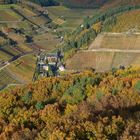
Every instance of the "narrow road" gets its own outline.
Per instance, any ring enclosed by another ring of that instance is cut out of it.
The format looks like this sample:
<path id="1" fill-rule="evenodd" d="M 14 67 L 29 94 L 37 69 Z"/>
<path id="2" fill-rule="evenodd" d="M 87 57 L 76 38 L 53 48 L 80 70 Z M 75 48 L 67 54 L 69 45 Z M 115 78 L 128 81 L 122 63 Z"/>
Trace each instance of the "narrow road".
<path id="1" fill-rule="evenodd" d="M 1 66 L 0 71 L 2 70 L 9 65 L 11 64 L 9 63 L 5 64 L 2 68 Z"/>
<path id="2" fill-rule="evenodd" d="M 30 43 L 27 45 L 31 46 L 29 47 L 33 49 L 33 50 L 29 52 L 25 52 L 19 55 L 15 56 L 6 62 L 4 64 L 0 66 L 0 70 L 2 70 L 9 65 L 10 65 L 10 63 L 14 62 L 19 59 L 27 55 L 31 54 L 35 53 L 33 54 L 38 54 L 40 51 L 41 47 L 34 43 Z"/>
<path id="3" fill-rule="evenodd" d="M 34 52 L 27 52 L 29 53 L 25 53 L 18 56 L 14 56 L 16 57 L 9 60 L 10 61 L 5 62 L 5 65 L 4 63 L 2 67 L 0 67 L 0 71 L 7 67 L 9 64 L 10 66 L 10 63 L 14 62 L 19 59 L 23 57 L 32 53 Z"/>
<path id="4" fill-rule="evenodd" d="M 121 49 L 123 50 L 119 49 L 109 49 L 105 48 L 101 48 L 99 49 L 85 50 L 80 50 L 83 52 L 116 52 L 120 53 L 118 52 L 122 53 L 120 52 L 125 53 L 140 53 L 140 50 L 134 50 L 128 49 L 130 50 L 126 49 Z"/>

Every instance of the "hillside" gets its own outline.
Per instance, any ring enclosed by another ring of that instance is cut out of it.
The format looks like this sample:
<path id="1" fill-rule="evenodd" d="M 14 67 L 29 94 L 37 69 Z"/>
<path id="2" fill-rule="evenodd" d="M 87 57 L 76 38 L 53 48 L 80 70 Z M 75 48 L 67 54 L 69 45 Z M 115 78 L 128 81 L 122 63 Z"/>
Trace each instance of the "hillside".
<path id="1" fill-rule="evenodd" d="M 48 33 L 48 23 L 51 22 L 50 18 L 46 15 L 41 13 L 38 9 L 42 9 L 39 5 L 38 7 L 40 8 L 33 9 L 29 6 L 25 4 L 2 4 L 4 5 L 0 5 L 0 76 L 1 74 L 0 82 L 0 90 L 9 85 L 14 84 L 24 84 L 32 81 L 36 65 L 37 56 L 41 51 L 41 49 L 47 52 L 49 52 L 55 49 L 58 44 L 60 43 L 60 39 L 56 36 L 58 35 L 52 33 L 52 29 L 50 29 Z"/>
<path id="2" fill-rule="evenodd" d="M 106 20 L 103 25 L 104 27 L 103 26 L 103 31 L 108 32 L 130 32 L 128 31 L 132 32 L 130 31 L 139 32 L 140 30 L 140 10 L 138 10 L 140 9 L 136 10 L 125 12 L 119 15 L 117 15 L 113 17 Z"/>
<path id="3" fill-rule="evenodd" d="M 136 5 L 140 4 L 140 1 L 138 0 L 107 0 L 107 2 L 102 6 L 101 10 L 104 10 L 102 11 L 109 9 L 118 7 L 126 5 Z"/>
<path id="4" fill-rule="evenodd" d="M 88 49 L 89 50 L 83 50 L 79 51 L 66 61 L 66 68 L 70 70 L 77 70 L 79 71 L 87 69 L 93 68 L 97 71 L 101 71 L 102 72 L 110 70 L 113 68 L 118 68 L 121 66 L 127 67 L 132 66 L 140 66 L 139 59 L 140 61 L 140 45 L 139 47 L 140 41 L 140 34 L 136 33 L 100 33 L 96 38 L 90 45 Z"/>
<path id="5" fill-rule="evenodd" d="M 59 0 L 30 0 L 28 1 L 34 2 L 43 6 L 54 6 L 59 4 Z"/>
<path id="6" fill-rule="evenodd" d="M 121 140 L 131 139 L 132 137 L 137 140 L 140 138 L 139 132 L 140 130 L 139 115 L 140 109 L 140 69 L 136 68 L 130 68 L 123 70 L 112 70 L 112 72 L 104 73 L 95 73 L 87 71 L 79 74 L 70 74 L 63 77 L 57 78 L 46 78 L 31 84 L 11 90 L 1 92 L 0 97 L 0 140 L 7 139 L 26 140 L 24 139 L 33 140 L 42 140 L 44 139 L 55 140 L 59 139 L 64 140 L 72 139 L 82 140 L 80 139 L 88 140 L 92 139 Z"/>
<path id="7" fill-rule="evenodd" d="M 65 56 L 66 62 L 66 67 L 70 70 L 76 70 L 80 71 L 86 69 L 94 68 L 97 71 L 103 71 L 101 72 L 107 71 L 113 68 L 117 68 L 121 66 L 127 67 L 132 66 L 140 66 L 139 60 L 140 52 L 139 42 L 140 16 L 139 18 L 140 6 L 138 5 L 136 6 L 123 6 L 119 8 L 111 9 L 107 10 L 107 11 L 100 14 L 98 14 L 86 20 L 83 25 L 83 28 L 79 28 L 74 32 L 72 37 L 67 41 L 67 45 L 65 46 L 66 50 Z M 110 32 L 111 33 L 106 33 L 106 32 Z"/>
<path id="8" fill-rule="evenodd" d="M 72 8 L 74 7 L 79 8 L 77 7 L 82 8 L 97 8 L 103 5 L 107 0 L 64 0 L 64 4 L 69 7 L 73 7 Z"/>
<path id="9" fill-rule="evenodd" d="M 138 0 L 62 0 L 61 3 L 62 3 L 69 7 L 74 8 L 74 7 L 77 8 L 97 8 L 101 7 L 101 10 L 105 10 L 118 7 L 126 5 L 135 5 L 140 4 L 140 1 Z"/>
<path id="10" fill-rule="evenodd" d="M 31 1 L 42 5 L 43 6 L 52 6 L 60 4 L 60 5 L 64 5 L 68 7 L 75 8 L 94 8 L 92 7 L 96 8 L 99 7 L 106 1 L 108 0 L 31 0 Z"/>

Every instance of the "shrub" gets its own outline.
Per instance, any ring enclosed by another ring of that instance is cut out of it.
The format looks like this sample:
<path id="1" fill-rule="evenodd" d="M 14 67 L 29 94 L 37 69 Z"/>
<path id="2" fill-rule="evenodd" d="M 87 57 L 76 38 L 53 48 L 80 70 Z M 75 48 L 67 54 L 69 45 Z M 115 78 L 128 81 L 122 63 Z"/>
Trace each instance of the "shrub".
<path id="1" fill-rule="evenodd" d="M 138 81 L 135 85 L 134 87 L 136 91 L 140 93 L 140 81 Z"/>

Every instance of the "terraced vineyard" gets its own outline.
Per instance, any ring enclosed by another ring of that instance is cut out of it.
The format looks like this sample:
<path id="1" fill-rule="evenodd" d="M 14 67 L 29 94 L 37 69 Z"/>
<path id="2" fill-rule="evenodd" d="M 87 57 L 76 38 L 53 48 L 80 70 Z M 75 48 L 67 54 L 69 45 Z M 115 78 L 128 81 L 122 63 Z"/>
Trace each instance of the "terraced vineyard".
<path id="1" fill-rule="evenodd" d="M 19 83 L 20 82 L 14 79 L 16 78 L 14 78 L 5 70 L 1 70 L 0 73 L 0 89 L 2 89 L 7 86 L 7 85 L 12 83 L 15 84 Z"/>
<path id="2" fill-rule="evenodd" d="M 139 32 L 140 30 L 140 10 L 135 10 L 127 12 L 126 12 L 120 15 L 115 16 L 115 23 L 114 25 L 110 24 L 107 25 L 107 27 L 105 27 L 105 31 L 108 32 L 126 32 L 130 30 L 133 30 Z"/>
<path id="3" fill-rule="evenodd" d="M 40 53 L 41 48 L 47 52 L 54 50 L 60 42 L 60 39 L 55 36 L 57 35 L 55 35 L 45 27 L 46 23 L 50 20 L 47 16 L 45 16 L 41 13 L 35 9 L 34 10 L 28 6 L 17 4 L 19 5 L 0 5 L 0 29 L 1 33 L 0 40 L 0 72 L 3 77 L 8 77 L 4 79 L 1 76 L 0 81 L 0 88 L 4 87 L 9 84 L 18 83 L 26 83 L 31 82 L 33 77 L 36 64 L 36 57 L 38 53 Z M 30 42 L 26 42 L 27 36 L 29 36 L 34 39 Z M 9 40 L 15 41 L 17 45 L 11 45 L 11 43 Z"/>
<path id="4" fill-rule="evenodd" d="M 140 49 L 140 45 L 139 47 L 140 41 L 140 34 L 138 33 L 131 33 L 127 32 L 129 33 L 102 33 L 98 35 L 98 36 L 89 47 L 89 50 L 102 48 L 115 49 L 135 50 Z"/>
<path id="5" fill-rule="evenodd" d="M 12 75 L 14 75 L 15 79 L 18 78 L 16 79 L 20 79 L 18 80 L 22 82 L 21 83 L 31 82 L 33 77 L 34 72 L 36 64 L 36 58 L 35 56 L 31 54 L 32 55 L 28 55 L 23 57 L 19 59 L 14 62 L 13 62 L 8 66 L 7 66 L 6 70 Z"/>
<path id="6" fill-rule="evenodd" d="M 97 71 L 102 72 L 110 70 L 113 68 L 119 68 L 121 66 L 129 67 L 130 66 L 140 66 L 139 59 L 140 61 L 140 53 L 134 54 L 136 53 L 127 53 L 105 52 L 92 52 L 92 51 L 87 52 L 89 51 L 85 52 L 79 52 L 76 54 L 70 59 L 66 62 L 66 66 L 68 70 L 76 70 L 80 71 L 82 70 L 94 68 Z"/>
<path id="7" fill-rule="evenodd" d="M 140 66 L 140 45 L 139 47 L 140 41 L 140 34 L 126 34 L 122 33 L 118 34 L 110 33 L 103 33 L 98 36 L 94 42 L 90 45 L 89 50 L 81 51 L 77 52 L 71 59 L 67 60 L 66 65 L 68 69 L 73 70 L 82 70 L 86 69 L 95 68 L 97 72 L 98 71 L 107 71 L 115 67 L 118 68 L 121 66 L 129 67 L 130 66 Z"/>

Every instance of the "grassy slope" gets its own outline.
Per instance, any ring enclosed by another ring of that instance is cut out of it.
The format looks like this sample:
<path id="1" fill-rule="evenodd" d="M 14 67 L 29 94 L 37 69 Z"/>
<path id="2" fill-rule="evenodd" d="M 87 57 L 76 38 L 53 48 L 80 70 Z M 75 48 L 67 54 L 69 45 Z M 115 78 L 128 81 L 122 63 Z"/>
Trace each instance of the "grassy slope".
<path id="1" fill-rule="evenodd" d="M 98 71 L 103 71 L 108 70 L 113 67 L 118 67 L 121 65 L 127 66 L 134 65 L 140 65 L 140 63 L 136 60 L 139 60 L 140 58 L 139 56 L 140 54 L 126 53 L 116 53 L 112 52 L 111 54 L 109 53 L 103 52 L 98 53 L 92 52 L 85 53 L 83 52 L 78 52 L 78 53 L 74 55 L 75 56 L 66 62 L 67 66 L 67 68 L 77 70 L 83 70 L 83 69 L 92 67 L 96 69 Z M 135 35 L 133 34 L 131 35 L 125 35 L 109 36 L 97 37 L 95 41 L 94 43 L 93 41 L 93 49 L 96 48 L 101 48 L 120 49 L 140 49 L 139 45 L 140 39 L 139 40 L 139 35 Z M 134 10 L 132 11 L 126 12 L 117 16 L 116 21 L 117 19 L 116 24 L 112 27 L 110 27 L 110 30 L 106 30 L 104 31 L 117 32 L 125 32 L 130 30 L 131 29 L 136 29 L 138 32 L 140 28 L 140 10 Z M 140 1 L 125 1 L 121 0 L 116 2 L 111 1 L 106 4 L 106 6 L 112 7 L 124 5 L 128 5 L 132 4 L 132 5 L 136 4 L 140 4 Z M 101 10 L 105 10 L 108 8 L 104 6 Z M 108 59 L 111 60 L 108 64 Z M 108 5 L 111 4 L 113 5 Z"/>
<path id="2" fill-rule="evenodd" d="M 119 33 L 117 34 L 107 33 L 103 33 L 97 36 L 97 37 L 90 46 L 89 48 L 90 50 L 95 49 L 103 48 L 114 49 L 121 49 L 136 50 L 140 49 L 140 45 L 139 47 L 140 41 L 140 34 L 123 34 Z"/>
<path id="3" fill-rule="evenodd" d="M 21 79 L 22 82 L 27 82 L 31 81 L 33 76 L 35 67 L 36 65 L 35 66 L 36 62 L 36 59 L 34 55 L 29 55 L 25 56 L 18 60 L 12 63 L 6 68 L 9 72 L 9 73 L 13 73 L 11 74 L 15 75 L 15 80 L 16 78 Z"/>
<path id="4" fill-rule="evenodd" d="M 64 4 L 68 6 L 69 7 L 75 7 L 82 8 L 80 7 L 85 8 L 93 8 L 94 7 L 95 8 L 100 6 L 107 0 L 64 0 Z"/>
<path id="5" fill-rule="evenodd" d="M 61 26 L 61 30 L 64 30 L 62 31 L 66 30 L 70 31 L 73 30 L 82 23 L 84 18 L 87 16 L 92 16 L 97 13 L 98 10 L 92 9 L 73 9 L 67 8 L 63 6 L 51 6 L 53 7 L 48 7 L 49 15 L 52 18 L 53 22 Z"/>
<path id="6" fill-rule="evenodd" d="M 127 66 L 127 67 L 131 65 L 138 66 L 140 66 L 140 64 L 138 60 L 140 60 L 140 53 L 126 52 L 104 52 L 94 52 L 90 51 L 92 52 L 78 52 L 71 58 L 66 61 L 66 67 L 71 70 L 83 70 L 87 68 L 94 68 L 98 71 L 104 71 L 109 70 L 114 67 L 117 67 L 117 69 L 120 65 Z M 100 34 L 90 46 L 89 48 L 90 50 L 95 49 L 103 49 L 101 48 L 107 49 L 111 49 L 130 50 L 140 50 L 139 43 L 140 45 L 140 35 L 138 34 L 107 34 L 103 33 L 105 34 Z"/>
<path id="7" fill-rule="evenodd" d="M 66 2 L 64 3 L 68 5 L 66 6 L 77 7 L 84 7 L 82 8 L 89 7 L 95 7 L 97 5 L 103 5 L 102 8 L 102 10 L 107 10 L 108 8 L 112 8 L 124 5 L 133 5 L 140 4 L 140 1 L 138 0 L 62 0 Z"/>
<path id="8" fill-rule="evenodd" d="M 116 24 L 112 27 L 109 26 L 107 31 L 112 32 L 125 32 L 131 29 L 134 29 L 138 31 L 139 33 L 140 29 L 140 10 L 136 10 L 132 11 L 126 12 L 118 16 L 117 16 L 116 20 Z"/>
<path id="9" fill-rule="evenodd" d="M 140 1 L 138 0 L 109 0 L 102 6 L 101 10 L 106 10 L 110 8 L 114 8 L 125 5 L 135 5 L 140 4 Z"/>

